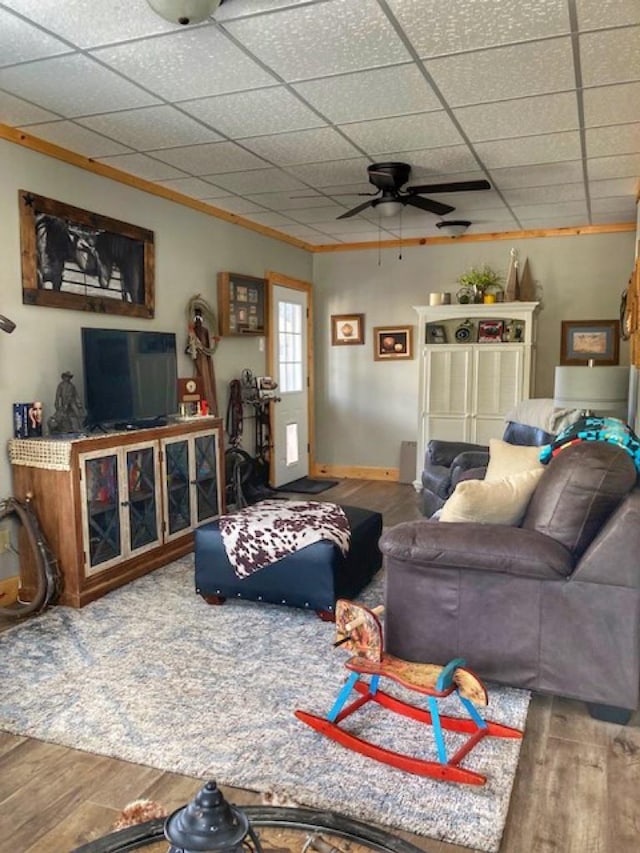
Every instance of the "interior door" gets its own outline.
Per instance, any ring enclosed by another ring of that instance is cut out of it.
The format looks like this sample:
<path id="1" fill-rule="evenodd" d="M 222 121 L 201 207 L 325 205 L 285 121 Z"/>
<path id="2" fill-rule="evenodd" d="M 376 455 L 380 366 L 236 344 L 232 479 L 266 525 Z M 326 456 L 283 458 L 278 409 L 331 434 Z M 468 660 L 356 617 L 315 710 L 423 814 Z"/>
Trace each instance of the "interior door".
<path id="1" fill-rule="evenodd" d="M 276 487 L 308 475 L 311 449 L 310 425 L 311 421 L 311 354 L 312 350 L 311 329 L 311 284 L 270 272 L 267 278 L 269 286 L 269 304 L 268 371 L 278 384 L 277 394 L 280 401 L 271 404 L 270 422 L 271 426 L 270 485 Z"/>

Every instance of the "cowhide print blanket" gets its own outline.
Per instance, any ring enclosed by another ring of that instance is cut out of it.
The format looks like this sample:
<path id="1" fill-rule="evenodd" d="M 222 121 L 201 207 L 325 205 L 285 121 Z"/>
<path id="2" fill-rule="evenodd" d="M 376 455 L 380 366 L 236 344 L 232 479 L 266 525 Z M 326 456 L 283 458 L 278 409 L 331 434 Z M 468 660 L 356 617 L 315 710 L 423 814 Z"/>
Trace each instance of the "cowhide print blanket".
<path id="1" fill-rule="evenodd" d="M 242 578 L 292 553 L 321 540 L 329 540 L 338 545 L 344 555 L 348 552 L 350 544 L 350 529 L 348 520 L 341 506 L 328 502 L 265 500 L 220 518 L 219 527 L 227 556 L 237 575 Z"/>

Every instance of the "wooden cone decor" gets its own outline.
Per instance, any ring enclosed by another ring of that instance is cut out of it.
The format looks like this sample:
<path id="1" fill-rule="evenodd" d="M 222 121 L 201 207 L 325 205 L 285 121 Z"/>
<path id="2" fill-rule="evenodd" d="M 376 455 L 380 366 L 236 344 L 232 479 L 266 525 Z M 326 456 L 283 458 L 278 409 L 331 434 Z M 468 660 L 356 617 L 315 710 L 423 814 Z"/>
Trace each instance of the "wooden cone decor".
<path id="1" fill-rule="evenodd" d="M 519 286 L 520 294 L 520 299 L 525 302 L 532 302 L 536 300 L 536 286 L 529 269 L 528 260 L 525 259 L 522 269 Z"/>

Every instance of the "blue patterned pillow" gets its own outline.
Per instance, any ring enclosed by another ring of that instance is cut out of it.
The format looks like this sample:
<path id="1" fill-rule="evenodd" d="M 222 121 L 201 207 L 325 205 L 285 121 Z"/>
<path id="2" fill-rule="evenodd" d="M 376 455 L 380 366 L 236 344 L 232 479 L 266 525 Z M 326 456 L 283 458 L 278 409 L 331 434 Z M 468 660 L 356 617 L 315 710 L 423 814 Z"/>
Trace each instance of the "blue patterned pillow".
<path id="1" fill-rule="evenodd" d="M 614 444 L 624 449 L 631 457 L 637 470 L 640 471 L 640 440 L 629 426 L 623 421 L 617 418 L 583 417 L 562 431 L 553 442 L 541 449 L 540 460 L 543 464 L 547 463 L 563 449 L 583 441 L 603 441 Z"/>

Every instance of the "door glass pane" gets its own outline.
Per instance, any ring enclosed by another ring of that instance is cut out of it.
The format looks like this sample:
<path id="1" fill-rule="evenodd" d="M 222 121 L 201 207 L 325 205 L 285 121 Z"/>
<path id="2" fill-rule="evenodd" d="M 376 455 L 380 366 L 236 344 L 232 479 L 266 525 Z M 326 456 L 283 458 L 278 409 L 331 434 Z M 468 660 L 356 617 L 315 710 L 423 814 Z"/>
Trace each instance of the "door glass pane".
<path id="1" fill-rule="evenodd" d="M 132 551 L 159 540 L 157 521 L 155 487 L 155 454 L 153 448 L 149 448 L 131 450 L 126 453 L 128 485 L 129 489 L 128 502 L 130 529 L 130 547 Z"/>
<path id="2" fill-rule="evenodd" d="M 302 382 L 303 326 L 302 306 L 296 303 L 280 301 L 278 305 L 279 316 L 278 321 L 278 335 L 279 371 L 278 384 L 281 393 L 301 392 L 303 388 Z"/>
<path id="3" fill-rule="evenodd" d="M 217 464 L 217 448 L 216 435 L 209 435 L 196 437 L 194 442 L 195 450 L 196 480 L 195 484 L 196 492 L 196 518 L 198 524 L 219 514 L 218 501 Z"/>
<path id="4" fill-rule="evenodd" d="M 117 557 L 121 552 L 119 512 L 119 490 L 117 460 L 117 455 L 105 455 L 107 456 L 87 460 L 85 464 L 87 512 L 89 540 L 89 564 L 93 567 Z"/>
<path id="5" fill-rule="evenodd" d="M 189 528 L 191 524 L 191 516 L 189 494 L 188 440 L 181 440 L 165 444 L 166 472 L 166 484 L 168 527 L 170 535 Z"/>

